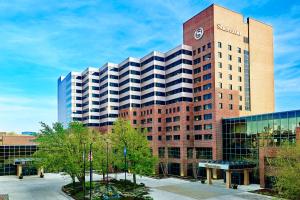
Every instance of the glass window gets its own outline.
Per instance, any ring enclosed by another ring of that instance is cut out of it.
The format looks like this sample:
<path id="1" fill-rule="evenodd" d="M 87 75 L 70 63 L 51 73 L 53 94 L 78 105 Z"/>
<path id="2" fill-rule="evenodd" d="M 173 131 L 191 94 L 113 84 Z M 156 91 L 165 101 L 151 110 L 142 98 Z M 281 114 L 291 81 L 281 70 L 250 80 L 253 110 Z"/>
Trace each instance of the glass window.
<path id="1" fill-rule="evenodd" d="M 218 42 L 218 48 L 222 48 L 222 43 L 220 42 Z"/>

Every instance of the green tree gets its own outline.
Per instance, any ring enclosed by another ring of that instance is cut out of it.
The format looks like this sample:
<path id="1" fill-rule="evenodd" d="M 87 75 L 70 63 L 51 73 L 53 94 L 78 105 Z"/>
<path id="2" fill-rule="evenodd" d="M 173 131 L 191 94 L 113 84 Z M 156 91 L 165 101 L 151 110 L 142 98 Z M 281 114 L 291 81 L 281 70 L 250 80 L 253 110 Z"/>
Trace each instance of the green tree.
<path id="1" fill-rule="evenodd" d="M 295 199 L 295 200 L 300 198 L 300 143 L 291 145 L 286 143 L 279 148 L 275 158 L 269 159 L 268 160 L 270 166 L 270 170 L 268 174 L 275 177 L 275 189 L 284 197 L 288 199 Z"/>
<path id="2" fill-rule="evenodd" d="M 154 167 L 157 162 L 157 158 L 152 156 L 151 150 L 148 142 L 146 138 L 146 134 L 143 132 L 141 128 L 136 128 L 136 129 L 131 126 L 129 121 L 122 119 L 118 119 L 114 124 L 111 135 L 111 141 L 117 157 L 122 159 L 116 159 L 116 165 L 121 168 L 125 169 L 124 154 L 123 156 L 124 149 L 126 146 L 127 154 L 127 167 L 128 171 L 133 174 L 133 180 L 136 185 L 136 174 L 143 175 L 149 175 L 154 173 Z"/>
<path id="3" fill-rule="evenodd" d="M 63 128 L 62 124 L 58 123 L 54 123 L 52 128 L 44 123 L 41 123 L 42 128 L 36 140 L 39 145 L 39 149 L 34 155 L 36 158 L 35 164 L 39 167 L 42 167 L 49 171 L 64 172 L 72 177 L 73 185 L 77 178 L 82 184 L 84 179 L 83 164 L 83 160 L 84 144 L 86 144 L 86 152 L 85 156 L 87 159 L 88 155 L 89 144 L 93 143 L 93 154 L 98 155 L 99 157 L 100 152 L 96 152 L 100 149 L 98 146 L 102 145 L 101 135 L 97 132 L 84 126 L 80 123 L 76 122 L 72 122 L 67 129 Z M 98 162 L 99 160 L 97 156 L 93 156 L 93 165 L 94 169 L 99 168 Z M 87 167 L 89 166 L 89 162 L 87 162 Z"/>

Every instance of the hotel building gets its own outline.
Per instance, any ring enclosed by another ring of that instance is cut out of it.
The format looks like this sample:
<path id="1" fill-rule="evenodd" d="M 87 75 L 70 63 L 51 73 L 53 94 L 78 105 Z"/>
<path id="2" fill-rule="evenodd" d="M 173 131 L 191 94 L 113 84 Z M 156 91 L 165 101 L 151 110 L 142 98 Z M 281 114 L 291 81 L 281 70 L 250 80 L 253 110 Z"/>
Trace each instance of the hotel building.
<path id="1" fill-rule="evenodd" d="M 154 51 L 141 58 L 134 58 L 130 57 L 118 64 L 108 63 L 99 68 L 89 67 L 84 72 L 70 72 L 67 76 L 58 78 L 58 120 L 66 126 L 71 121 L 80 121 L 88 126 L 103 131 L 107 131 L 118 117 L 126 118 L 135 126 L 140 126 L 148 131 L 147 136 L 154 154 L 160 158 L 158 172 L 184 176 L 193 176 L 200 160 L 206 159 L 213 160 L 229 159 L 227 151 L 223 153 L 223 145 L 227 145 L 222 136 L 222 123 L 223 119 L 274 112 L 274 75 L 273 52 L 273 31 L 271 26 L 250 18 L 245 19 L 242 15 L 217 5 L 213 4 L 190 19 L 183 23 L 183 44 L 176 47 L 167 52 Z"/>

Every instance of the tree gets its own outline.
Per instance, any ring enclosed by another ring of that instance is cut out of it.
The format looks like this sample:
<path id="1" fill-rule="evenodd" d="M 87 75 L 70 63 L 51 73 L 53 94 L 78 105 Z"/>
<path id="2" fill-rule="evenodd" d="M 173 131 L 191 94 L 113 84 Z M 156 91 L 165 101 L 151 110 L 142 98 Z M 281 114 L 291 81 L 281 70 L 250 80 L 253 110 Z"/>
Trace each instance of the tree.
<path id="1" fill-rule="evenodd" d="M 143 175 L 149 175 L 154 173 L 154 167 L 157 162 L 157 158 L 152 156 L 150 147 L 148 142 L 146 138 L 146 134 L 143 132 L 141 128 L 136 128 L 136 129 L 131 126 L 129 121 L 122 119 L 118 119 L 114 124 L 111 135 L 111 139 L 113 147 L 115 153 L 118 158 L 124 158 L 124 148 L 126 148 L 127 154 L 127 159 L 128 163 L 127 168 L 133 175 L 133 180 L 136 185 L 136 174 Z M 124 159 L 117 159 L 116 165 L 121 168 L 125 169 Z"/>
<path id="2" fill-rule="evenodd" d="M 275 189 L 284 197 L 288 199 L 299 199 L 300 195 L 300 144 L 291 144 L 285 143 L 279 148 L 276 154 L 276 157 L 268 160 L 270 166 L 270 170 L 269 175 L 274 176 L 275 178 Z"/>
<path id="3" fill-rule="evenodd" d="M 39 144 L 38 151 L 34 154 L 35 160 L 35 164 L 39 167 L 44 167 L 49 171 L 64 172 L 71 176 L 74 185 L 76 178 L 82 183 L 85 175 L 83 171 L 83 154 L 84 144 L 86 144 L 88 151 L 89 144 L 93 143 L 93 154 L 99 155 L 98 151 L 102 141 L 99 133 L 92 130 L 84 126 L 80 123 L 76 122 L 72 122 L 67 129 L 64 129 L 62 124 L 58 123 L 54 123 L 52 128 L 44 123 L 41 123 L 42 129 L 38 136 L 36 140 Z M 93 164 L 93 168 L 99 168 L 98 161 L 99 160 L 97 156 L 93 156 L 93 160 L 95 164 Z M 87 150 L 85 156 L 87 159 L 88 152 Z M 87 161 L 87 167 L 90 165 Z"/>

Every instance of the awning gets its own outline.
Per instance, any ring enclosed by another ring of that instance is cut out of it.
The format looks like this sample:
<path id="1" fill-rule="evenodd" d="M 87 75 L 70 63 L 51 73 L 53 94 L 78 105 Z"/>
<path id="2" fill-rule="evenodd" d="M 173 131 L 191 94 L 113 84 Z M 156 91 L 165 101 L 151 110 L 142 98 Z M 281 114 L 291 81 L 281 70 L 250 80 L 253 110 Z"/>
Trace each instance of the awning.
<path id="1" fill-rule="evenodd" d="M 207 168 L 220 169 L 226 170 L 235 169 L 246 169 L 253 168 L 257 165 L 256 164 L 246 161 L 225 161 L 219 160 L 221 161 L 211 160 L 206 160 L 204 161 L 200 161 L 198 166 L 201 167 Z"/>
<path id="2" fill-rule="evenodd" d="M 18 159 L 14 159 L 14 165 L 21 165 L 19 164 L 23 165 L 29 162 L 31 162 L 35 159 L 31 158 L 20 158 Z"/>

